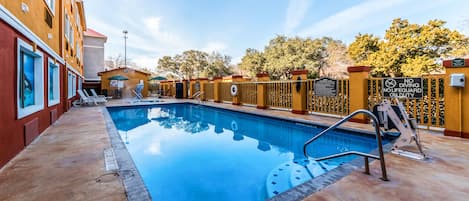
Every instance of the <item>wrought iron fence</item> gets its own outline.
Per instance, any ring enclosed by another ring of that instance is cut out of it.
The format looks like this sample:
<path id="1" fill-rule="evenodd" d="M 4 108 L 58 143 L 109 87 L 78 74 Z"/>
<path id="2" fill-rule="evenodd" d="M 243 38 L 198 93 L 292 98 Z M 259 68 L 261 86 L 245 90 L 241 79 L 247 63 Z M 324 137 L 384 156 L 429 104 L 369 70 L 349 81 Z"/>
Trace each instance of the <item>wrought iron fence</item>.
<path id="1" fill-rule="evenodd" d="M 250 82 L 248 83 L 238 83 L 238 88 L 240 100 L 240 103 L 245 104 L 253 104 L 253 105 L 257 104 L 257 84 L 255 83 Z"/>
<path id="2" fill-rule="evenodd" d="M 292 82 L 268 82 L 270 83 L 266 83 L 267 93 L 267 106 L 272 107 L 291 109 L 292 107 Z"/>
<path id="3" fill-rule="evenodd" d="M 307 107 L 308 111 L 313 112 L 323 113 L 344 116 L 350 114 L 349 105 L 349 80 L 345 79 L 337 80 L 337 96 L 317 96 L 314 91 L 314 80 L 306 80 L 307 92 Z"/>
<path id="4" fill-rule="evenodd" d="M 213 100 L 214 98 L 214 90 L 213 83 L 204 83 L 204 93 L 202 95 L 205 99 L 206 100 Z"/>
<path id="5" fill-rule="evenodd" d="M 444 117 L 445 113 L 444 108 L 445 107 L 444 90 L 445 83 L 444 82 L 444 75 L 428 75 L 423 77 L 423 97 L 420 99 L 412 99 L 408 98 L 401 100 L 405 106 L 408 113 L 412 115 L 416 119 L 418 124 L 423 126 L 430 127 L 439 127 L 444 128 L 445 126 Z M 383 83 L 382 78 L 372 78 L 368 80 L 368 106 L 371 111 L 374 106 L 380 102 L 385 99 L 382 93 L 383 87 Z"/>
<path id="6" fill-rule="evenodd" d="M 223 82 L 221 83 L 220 84 L 220 90 L 219 88 L 220 100 L 223 101 L 228 102 L 232 102 L 233 99 L 231 94 L 230 90 L 232 83 L 230 82 Z"/>

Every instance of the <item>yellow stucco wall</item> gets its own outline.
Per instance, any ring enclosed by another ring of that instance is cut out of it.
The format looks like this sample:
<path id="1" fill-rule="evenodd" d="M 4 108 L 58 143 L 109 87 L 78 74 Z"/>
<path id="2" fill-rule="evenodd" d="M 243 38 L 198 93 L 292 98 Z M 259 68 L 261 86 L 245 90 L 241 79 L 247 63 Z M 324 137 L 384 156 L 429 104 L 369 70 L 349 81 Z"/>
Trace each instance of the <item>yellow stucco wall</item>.
<path id="1" fill-rule="evenodd" d="M 129 69 L 126 73 L 124 69 L 118 69 L 110 71 L 106 72 L 101 73 L 101 88 L 104 89 L 108 90 L 108 95 L 112 95 L 111 91 L 115 89 L 110 87 L 110 80 L 108 80 L 108 78 L 116 75 L 126 76 L 129 80 L 124 81 L 124 87 L 122 91 L 122 96 L 125 98 L 134 97 L 135 95 L 133 94 L 131 90 L 136 88 L 136 87 L 140 80 L 143 80 L 144 84 L 144 89 L 143 89 L 142 93 L 146 98 L 148 95 L 148 90 L 149 84 L 148 80 L 151 76 L 142 72 L 131 69 Z"/>
<path id="2" fill-rule="evenodd" d="M 63 24 L 65 24 L 65 16 L 68 16 L 68 18 L 74 33 L 73 44 L 70 43 L 73 42 L 66 39 L 65 34 L 62 34 L 62 41 L 63 53 L 66 63 L 70 65 L 79 72 L 83 75 L 83 39 L 84 41 L 83 33 L 86 29 L 83 4 L 78 2 L 72 3 L 75 1 L 69 0 L 64 0 L 64 11 Z M 80 58 L 77 59 L 78 56 L 77 51 L 77 44 L 81 53 L 79 54 Z M 81 19 L 77 22 L 77 17 Z M 68 42 L 68 51 L 66 48 Z M 81 24 L 76 24 L 79 22 Z"/>
<path id="3" fill-rule="evenodd" d="M 83 4 L 84 3 L 70 0 L 55 0 L 54 10 L 51 10 L 44 0 L 0 0 L 0 4 L 6 8 L 10 12 L 59 55 L 71 66 L 83 75 L 83 33 L 86 29 L 86 24 Z M 65 14 L 68 15 L 74 34 L 74 44 L 69 44 L 68 50 L 65 49 L 67 41 L 65 37 Z M 52 14 L 52 27 L 51 29 L 45 21 L 45 12 L 48 12 Z M 23 4 L 27 8 L 27 12 L 22 10 Z M 81 53 L 77 54 L 77 44 Z M 80 18 L 78 26 L 77 24 L 77 17 Z M 76 59 L 78 55 L 81 59 Z"/>
<path id="4" fill-rule="evenodd" d="M 8 10 L 18 19 L 51 48 L 58 54 L 61 55 L 60 44 L 61 32 L 62 26 L 60 12 L 60 1 L 55 1 L 55 8 L 53 13 L 48 7 L 44 0 L 0 0 L 0 4 Z M 45 14 L 46 10 L 52 14 L 52 27 L 51 29 L 45 21 Z M 29 11 L 26 12 L 22 11 L 22 6 L 23 2 L 25 4 Z M 47 37 L 50 33 L 51 38 Z"/>

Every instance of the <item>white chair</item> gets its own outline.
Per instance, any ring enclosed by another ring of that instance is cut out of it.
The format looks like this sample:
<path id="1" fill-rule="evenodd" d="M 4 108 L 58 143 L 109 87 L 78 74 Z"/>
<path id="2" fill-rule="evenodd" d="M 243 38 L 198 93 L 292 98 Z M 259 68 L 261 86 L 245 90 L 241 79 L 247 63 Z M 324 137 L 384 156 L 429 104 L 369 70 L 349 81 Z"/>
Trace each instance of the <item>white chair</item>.
<path id="1" fill-rule="evenodd" d="M 82 90 L 77 90 L 78 93 L 80 97 L 80 105 L 90 105 L 92 104 L 97 105 L 97 102 L 95 100 L 91 99 L 87 96 L 86 96 Z"/>
<path id="2" fill-rule="evenodd" d="M 92 102 L 96 104 L 103 104 L 107 102 L 108 101 L 104 98 L 98 98 L 100 97 L 96 98 L 91 96 L 89 96 L 86 94 L 88 93 L 82 90 L 77 90 L 77 91 L 82 99 L 85 101 L 84 103 Z"/>
<path id="3" fill-rule="evenodd" d="M 107 97 L 103 95 L 98 95 L 94 89 L 90 89 L 91 92 L 94 98 L 104 98 L 105 100 L 110 99 L 112 99 L 112 97 Z"/>

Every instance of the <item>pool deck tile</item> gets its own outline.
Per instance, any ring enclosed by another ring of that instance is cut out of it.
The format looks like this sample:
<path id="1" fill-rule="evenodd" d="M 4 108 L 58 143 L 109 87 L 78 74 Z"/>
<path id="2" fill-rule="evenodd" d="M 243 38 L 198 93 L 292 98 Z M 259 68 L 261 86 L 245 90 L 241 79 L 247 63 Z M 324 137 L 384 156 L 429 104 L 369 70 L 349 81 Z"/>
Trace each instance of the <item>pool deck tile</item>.
<path id="1" fill-rule="evenodd" d="M 0 200 L 16 200 L 20 201 L 39 200 L 126 200 L 125 192 L 118 176 L 105 171 L 103 150 L 110 146 L 102 113 L 100 107 L 90 107 L 86 108 L 74 108 L 62 116 L 55 124 L 50 127 L 36 140 L 6 165 L 0 172 Z"/>
<path id="2" fill-rule="evenodd" d="M 103 151 L 110 146 L 105 120 L 102 111 L 102 107 L 84 107 L 73 109 L 62 116 L 54 125 L 49 128 L 34 142 L 4 167 L 0 172 L 0 200 L 126 200 L 125 190 L 119 177 L 105 172 Z M 379 179 L 380 175 L 379 161 L 374 161 L 371 165 L 371 176 L 355 171 L 333 184 L 306 198 L 307 201 L 320 200 L 467 200 L 469 193 L 469 139 L 442 136 L 441 132 L 421 130 L 421 138 L 423 142 L 424 150 L 431 159 L 424 161 L 417 161 L 390 154 L 385 155 L 388 174 L 390 181 L 386 182 Z M 267 115 L 300 120 L 327 125 L 333 124 L 338 118 L 312 115 L 296 115 L 288 111 L 272 110 L 261 110 L 254 107 L 243 107 L 220 103 L 206 102 L 204 104 L 263 115 Z M 348 122 L 344 125 L 349 128 L 371 131 L 372 127 L 368 125 Z M 129 100 L 112 100 L 107 106 L 129 105 Z M 185 100 L 163 99 L 167 103 L 187 102 Z M 95 180 L 101 176 L 101 183 Z"/>

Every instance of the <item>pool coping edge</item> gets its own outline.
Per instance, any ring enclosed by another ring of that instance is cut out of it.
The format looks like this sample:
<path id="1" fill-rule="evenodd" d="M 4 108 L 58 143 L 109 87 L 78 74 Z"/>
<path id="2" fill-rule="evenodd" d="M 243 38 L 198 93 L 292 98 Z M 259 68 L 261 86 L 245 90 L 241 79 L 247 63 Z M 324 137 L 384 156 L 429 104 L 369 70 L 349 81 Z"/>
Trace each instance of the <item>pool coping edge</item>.
<path id="1" fill-rule="evenodd" d="M 128 201 L 151 201 L 152 199 L 147 187 L 144 182 L 136 166 L 119 134 L 115 125 L 106 107 L 102 107 L 103 114 L 112 149 L 114 150 L 115 155 L 119 168 L 119 176 L 122 181 Z"/>

